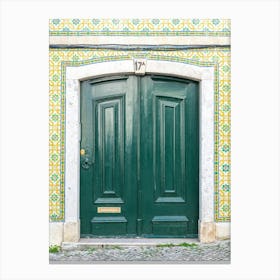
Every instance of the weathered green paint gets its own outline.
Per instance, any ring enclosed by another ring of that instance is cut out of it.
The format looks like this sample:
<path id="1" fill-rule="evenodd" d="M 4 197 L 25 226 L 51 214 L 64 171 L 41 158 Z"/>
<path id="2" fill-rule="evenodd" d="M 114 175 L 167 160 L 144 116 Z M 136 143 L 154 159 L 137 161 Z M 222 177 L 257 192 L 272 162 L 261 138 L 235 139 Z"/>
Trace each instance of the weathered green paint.
<path id="1" fill-rule="evenodd" d="M 85 150 L 85 154 L 81 156 L 81 174 L 80 206 L 81 232 L 82 236 L 133 236 L 160 237 L 193 237 L 197 235 L 198 209 L 198 155 L 198 82 L 169 77 L 145 75 L 147 76 L 116 76 L 81 82 L 81 121 L 82 125 L 81 148 Z M 121 207 L 121 213 L 97 213 L 98 207 Z"/>

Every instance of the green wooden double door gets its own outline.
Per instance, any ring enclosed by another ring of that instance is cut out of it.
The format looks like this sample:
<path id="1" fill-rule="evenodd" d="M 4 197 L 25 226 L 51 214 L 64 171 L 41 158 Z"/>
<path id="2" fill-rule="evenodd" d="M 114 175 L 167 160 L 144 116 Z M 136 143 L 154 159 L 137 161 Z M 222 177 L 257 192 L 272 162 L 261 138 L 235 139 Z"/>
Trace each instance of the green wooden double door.
<path id="1" fill-rule="evenodd" d="M 151 75 L 139 76 L 128 75 L 126 76 L 114 76 L 85 81 L 81 82 L 81 140 L 80 171 L 80 208 L 81 236 L 143 237 L 196 237 L 198 229 L 199 153 L 198 82 L 171 77 Z"/>

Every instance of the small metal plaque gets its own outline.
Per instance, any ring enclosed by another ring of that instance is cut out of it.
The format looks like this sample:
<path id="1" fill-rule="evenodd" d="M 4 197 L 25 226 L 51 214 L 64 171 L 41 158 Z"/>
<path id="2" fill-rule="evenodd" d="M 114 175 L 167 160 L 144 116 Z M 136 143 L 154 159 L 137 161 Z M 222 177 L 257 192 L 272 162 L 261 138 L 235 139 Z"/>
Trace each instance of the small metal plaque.
<path id="1" fill-rule="evenodd" d="M 98 207 L 97 209 L 97 213 L 121 213 L 121 207 Z"/>

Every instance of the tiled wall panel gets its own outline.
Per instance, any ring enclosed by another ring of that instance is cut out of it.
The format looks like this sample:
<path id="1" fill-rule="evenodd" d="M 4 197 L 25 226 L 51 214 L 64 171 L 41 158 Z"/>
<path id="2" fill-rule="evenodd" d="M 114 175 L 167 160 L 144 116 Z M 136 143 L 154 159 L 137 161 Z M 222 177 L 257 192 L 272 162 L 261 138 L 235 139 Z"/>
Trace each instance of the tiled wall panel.
<path id="1" fill-rule="evenodd" d="M 64 221 L 64 167 L 65 99 L 65 67 L 69 65 L 74 66 L 103 62 L 145 57 L 148 59 L 174 61 L 196 65 L 214 66 L 215 70 L 215 172 L 215 200 L 215 221 L 220 222 L 230 221 L 230 189 L 231 183 L 230 176 L 230 146 L 231 121 L 230 123 L 231 107 L 230 96 L 231 92 L 230 71 L 231 67 L 230 54 L 230 47 L 209 47 L 205 49 L 196 49 L 169 51 L 128 51 L 85 49 L 50 49 L 49 54 L 49 183 L 49 205 L 50 221 Z M 66 35 L 70 36 L 74 35 L 83 36 L 93 35 L 112 36 L 117 35 L 132 36 L 155 36 L 159 35 L 170 36 L 186 36 L 190 35 L 201 36 L 230 36 L 230 21 L 217 19 L 207 20 L 194 19 L 190 20 L 173 19 L 167 20 L 151 19 L 147 20 L 127 19 L 95 19 L 91 20 L 69 19 L 65 20 L 53 19 L 50 23 L 50 35 L 55 36 Z"/>

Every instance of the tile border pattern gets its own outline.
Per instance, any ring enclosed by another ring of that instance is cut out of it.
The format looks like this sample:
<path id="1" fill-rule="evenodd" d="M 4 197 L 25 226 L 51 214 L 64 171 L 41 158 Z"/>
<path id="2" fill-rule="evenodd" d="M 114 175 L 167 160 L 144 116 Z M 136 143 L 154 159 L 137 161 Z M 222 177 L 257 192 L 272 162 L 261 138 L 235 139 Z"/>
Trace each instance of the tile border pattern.
<path id="1" fill-rule="evenodd" d="M 49 35 L 52 36 L 127 36 L 203 36 L 230 37 L 230 20 L 226 19 L 50 19 L 49 24 L 50 31 Z"/>

